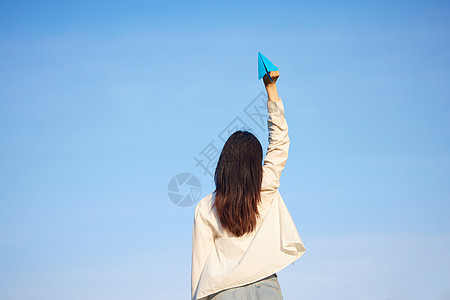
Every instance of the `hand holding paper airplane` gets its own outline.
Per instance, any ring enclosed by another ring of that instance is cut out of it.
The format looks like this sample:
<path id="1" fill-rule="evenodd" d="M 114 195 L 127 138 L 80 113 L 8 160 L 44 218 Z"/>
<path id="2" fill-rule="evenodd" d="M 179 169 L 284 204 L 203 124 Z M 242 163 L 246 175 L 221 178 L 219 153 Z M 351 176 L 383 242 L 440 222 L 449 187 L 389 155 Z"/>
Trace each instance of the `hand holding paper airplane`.
<path id="1" fill-rule="evenodd" d="M 270 101 L 278 101 L 280 100 L 277 89 L 276 82 L 279 76 L 279 72 L 277 67 L 259 52 L 258 53 L 258 79 L 264 78 L 263 79 L 269 100 Z"/>
<path id="2" fill-rule="evenodd" d="M 258 79 L 262 79 L 266 74 L 267 76 L 272 83 L 273 80 L 271 71 L 278 71 L 278 67 L 277 67 L 269 60 L 263 55 L 259 52 L 258 53 Z"/>
<path id="3" fill-rule="evenodd" d="M 273 85 L 274 87 L 279 75 L 279 71 L 271 71 L 267 74 L 268 75 L 263 77 L 263 81 L 265 86 L 268 87 Z"/>

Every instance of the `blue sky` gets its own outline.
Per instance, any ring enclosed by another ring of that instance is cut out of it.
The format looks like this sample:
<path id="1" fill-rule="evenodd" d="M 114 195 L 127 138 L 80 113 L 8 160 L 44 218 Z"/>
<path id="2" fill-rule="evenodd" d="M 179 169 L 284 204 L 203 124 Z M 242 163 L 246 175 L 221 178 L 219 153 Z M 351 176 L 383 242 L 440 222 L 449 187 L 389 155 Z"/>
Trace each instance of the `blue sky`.
<path id="1" fill-rule="evenodd" d="M 171 203 L 167 193 L 168 183 L 176 174 L 188 172 L 200 179 L 203 197 L 213 191 L 213 180 L 195 165 L 194 158 L 212 141 L 221 149 L 219 134 L 238 116 L 258 134 L 264 149 L 267 145 L 266 132 L 254 126 L 243 110 L 264 91 L 262 82 L 257 80 L 257 54 L 259 50 L 281 69 L 278 85 L 290 131 L 291 144 L 288 162 L 282 176 L 280 191 L 308 250 L 298 263 L 278 272 L 285 299 L 449 299 L 450 193 L 450 5 L 443 1 L 357 1 L 308 3 L 296 2 L 221 2 L 79 1 L 1 2 L 0 7 L 0 299 L 176 299 L 187 298 L 190 292 L 191 239 L 194 205 L 182 208 Z"/>

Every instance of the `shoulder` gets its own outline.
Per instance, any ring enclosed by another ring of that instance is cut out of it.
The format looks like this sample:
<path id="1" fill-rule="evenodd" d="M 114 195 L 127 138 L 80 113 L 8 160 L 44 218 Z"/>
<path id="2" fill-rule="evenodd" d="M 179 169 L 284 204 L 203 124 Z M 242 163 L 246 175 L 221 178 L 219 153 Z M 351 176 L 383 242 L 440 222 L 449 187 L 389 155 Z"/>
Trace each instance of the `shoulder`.
<path id="1" fill-rule="evenodd" d="M 196 216 L 199 212 L 203 214 L 203 215 L 207 215 L 211 209 L 212 205 L 213 198 L 213 193 L 210 193 L 201 199 L 197 204 L 195 210 L 195 214 Z"/>
<path id="2" fill-rule="evenodd" d="M 214 199 L 214 193 L 210 193 L 199 201 L 196 206 L 194 216 L 194 223 L 201 223 L 209 226 L 213 231 L 218 232 L 218 228 L 220 227 L 215 211 L 212 207 Z"/>

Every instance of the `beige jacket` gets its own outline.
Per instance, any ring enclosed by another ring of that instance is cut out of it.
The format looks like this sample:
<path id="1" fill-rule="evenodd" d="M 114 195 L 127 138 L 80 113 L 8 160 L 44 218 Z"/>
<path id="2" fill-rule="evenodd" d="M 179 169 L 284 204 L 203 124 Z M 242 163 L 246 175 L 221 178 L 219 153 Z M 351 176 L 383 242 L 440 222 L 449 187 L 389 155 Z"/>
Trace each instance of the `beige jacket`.
<path id="1" fill-rule="evenodd" d="M 238 238 L 230 235 L 221 226 L 215 211 L 211 209 L 215 194 L 211 193 L 199 201 L 195 209 L 192 240 L 191 291 L 191 300 L 197 300 L 222 290 L 243 285 L 254 282 L 281 270 L 301 257 L 305 251 L 304 247 L 292 218 L 278 190 L 281 172 L 284 168 L 288 157 L 288 152 L 290 143 L 287 123 L 285 119 L 283 101 L 267 101 L 268 115 L 269 145 L 264 161 L 261 194 L 261 202 L 259 206 L 260 217 L 254 231 Z"/>

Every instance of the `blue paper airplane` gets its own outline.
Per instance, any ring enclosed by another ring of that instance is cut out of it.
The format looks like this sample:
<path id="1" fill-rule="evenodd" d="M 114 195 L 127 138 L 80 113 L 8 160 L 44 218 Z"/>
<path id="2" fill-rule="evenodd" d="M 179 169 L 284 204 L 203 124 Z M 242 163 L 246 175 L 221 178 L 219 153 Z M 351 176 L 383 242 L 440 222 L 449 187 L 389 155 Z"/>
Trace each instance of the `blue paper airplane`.
<path id="1" fill-rule="evenodd" d="M 276 71 L 279 69 L 263 55 L 259 52 L 258 53 L 258 80 L 260 80 L 262 78 L 267 74 L 268 78 L 272 81 L 273 81 L 269 74 L 270 71 Z"/>

